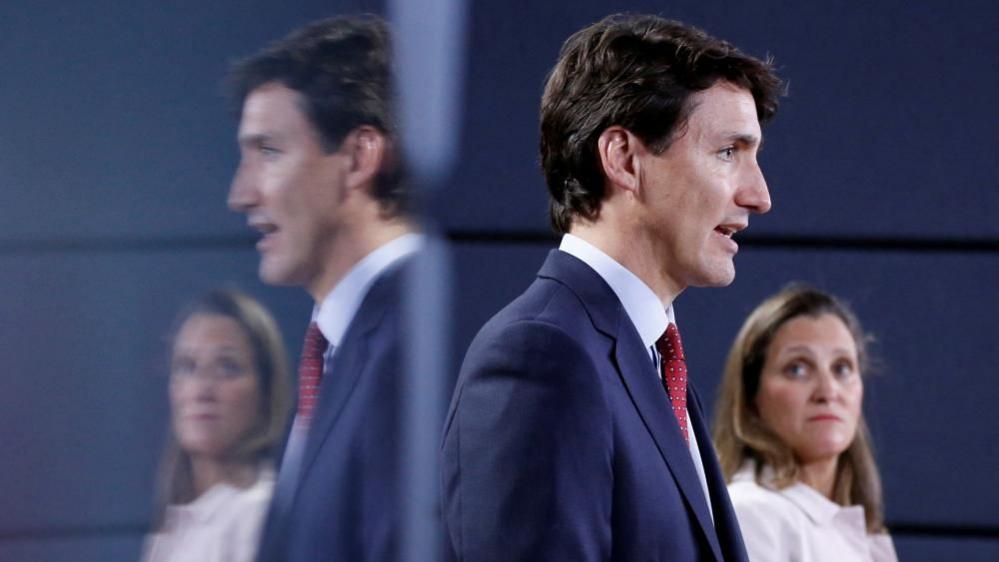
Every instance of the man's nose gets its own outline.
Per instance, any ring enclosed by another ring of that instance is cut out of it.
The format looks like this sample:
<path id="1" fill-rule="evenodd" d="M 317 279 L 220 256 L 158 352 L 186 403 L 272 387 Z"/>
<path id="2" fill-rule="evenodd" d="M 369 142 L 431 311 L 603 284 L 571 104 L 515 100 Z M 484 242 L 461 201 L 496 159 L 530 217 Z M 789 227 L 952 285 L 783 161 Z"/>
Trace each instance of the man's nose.
<path id="1" fill-rule="evenodd" d="M 772 204 L 767 184 L 760 167 L 755 162 L 747 172 L 739 191 L 739 199 L 737 203 L 755 213 L 762 214 L 767 212 L 771 209 Z"/>
<path id="2" fill-rule="evenodd" d="M 227 204 L 230 210 L 237 212 L 246 212 L 257 204 L 257 191 L 253 187 L 253 183 L 249 175 L 242 165 L 237 169 L 235 173 L 230 186 L 227 200 Z"/>

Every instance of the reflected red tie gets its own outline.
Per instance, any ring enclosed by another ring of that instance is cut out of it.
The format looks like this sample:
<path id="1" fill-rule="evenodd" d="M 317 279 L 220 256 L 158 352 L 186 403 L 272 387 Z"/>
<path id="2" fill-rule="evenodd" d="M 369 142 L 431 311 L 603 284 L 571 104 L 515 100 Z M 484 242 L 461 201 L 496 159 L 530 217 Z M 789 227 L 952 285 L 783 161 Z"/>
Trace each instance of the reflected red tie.
<path id="1" fill-rule="evenodd" d="M 328 343 L 319 328 L 316 322 L 311 322 L 305 336 L 302 353 L 298 369 L 299 386 L 298 409 L 298 422 L 306 427 L 309 425 L 316 402 L 318 398 L 319 388 L 323 372 L 324 356 Z"/>
<path id="2" fill-rule="evenodd" d="M 689 445 L 686 410 L 687 371 L 684 354 L 678 330 L 675 324 L 670 323 L 665 332 L 656 342 L 656 347 L 660 355 L 660 365 L 662 380 L 672 404 L 672 408 L 679 425 L 684 441 Z"/>

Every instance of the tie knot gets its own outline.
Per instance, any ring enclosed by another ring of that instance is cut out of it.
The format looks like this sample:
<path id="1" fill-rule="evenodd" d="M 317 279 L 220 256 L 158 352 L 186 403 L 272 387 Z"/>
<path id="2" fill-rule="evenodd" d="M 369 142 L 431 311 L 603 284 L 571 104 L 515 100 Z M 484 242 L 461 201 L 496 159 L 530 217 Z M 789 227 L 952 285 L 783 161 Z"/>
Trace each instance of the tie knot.
<path id="1" fill-rule="evenodd" d="M 303 344 L 302 359 L 308 359 L 321 358 L 325 352 L 328 346 L 328 342 L 319 328 L 317 322 L 311 322 L 307 330 Z"/>
<path id="2" fill-rule="evenodd" d="M 670 323 L 662 336 L 656 342 L 657 349 L 662 357 L 668 360 L 676 360 L 685 361 L 685 357 L 678 329 L 674 323 Z"/>

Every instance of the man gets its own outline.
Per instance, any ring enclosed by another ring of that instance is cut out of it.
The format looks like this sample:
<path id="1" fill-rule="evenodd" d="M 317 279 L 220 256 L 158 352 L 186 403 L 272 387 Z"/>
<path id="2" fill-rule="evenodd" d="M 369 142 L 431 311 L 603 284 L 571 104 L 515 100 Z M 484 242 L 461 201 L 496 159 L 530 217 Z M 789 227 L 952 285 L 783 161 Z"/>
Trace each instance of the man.
<path id="1" fill-rule="evenodd" d="M 400 524 L 398 457 L 401 398 L 399 376 L 403 362 L 400 294 L 404 265 L 423 242 L 404 215 L 406 200 L 400 181 L 397 134 L 390 87 L 390 44 L 385 23 L 373 17 L 339 17 L 308 25 L 234 67 L 230 80 L 241 115 L 238 136 L 241 159 L 229 192 L 229 208 L 246 214 L 249 225 L 259 231 L 260 278 L 267 283 L 301 286 L 316 300 L 299 369 L 298 408 L 282 458 L 274 500 L 265 527 L 258 560 L 283 562 L 329 560 L 371 561 L 397 559 Z"/>
<path id="2" fill-rule="evenodd" d="M 551 252 L 532 286 L 482 328 L 467 353 L 446 423 L 442 457 L 444 509 L 452 559 L 467 561 L 746 561 L 746 554 L 696 394 L 686 383 L 684 359 L 672 303 L 687 286 L 727 286 L 734 278 L 735 233 L 747 228 L 749 215 L 770 210 L 769 194 L 756 158 L 762 140 L 760 124 L 775 113 L 780 82 L 769 66 L 694 28 L 652 16 L 611 16 L 569 37 L 548 79 L 541 105 L 541 161 L 549 189 L 552 224 L 564 236 L 559 250 Z"/>

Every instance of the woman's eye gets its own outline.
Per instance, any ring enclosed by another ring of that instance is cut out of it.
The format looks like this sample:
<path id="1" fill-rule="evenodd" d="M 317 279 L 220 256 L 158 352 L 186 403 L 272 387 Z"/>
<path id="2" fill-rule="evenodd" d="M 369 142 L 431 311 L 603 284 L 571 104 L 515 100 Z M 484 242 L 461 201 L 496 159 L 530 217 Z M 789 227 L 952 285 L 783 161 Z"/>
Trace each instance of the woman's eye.
<path id="1" fill-rule="evenodd" d="M 787 364 L 784 369 L 784 374 L 790 378 L 800 378 L 807 375 L 807 366 L 802 362 L 797 361 Z"/>
<path id="2" fill-rule="evenodd" d="M 843 378 L 847 377 L 853 374 L 855 370 L 852 363 L 848 361 L 841 361 L 834 364 L 832 370 L 834 374 L 838 377 Z"/>
<path id="3" fill-rule="evenodd" d="M 230 359 L 223 359 L 218 362 L 217 366 L 217 370 L 224 378 L 230 378 L 242 375 L 243 369 L 241 365 L 237 361 Z"/>

